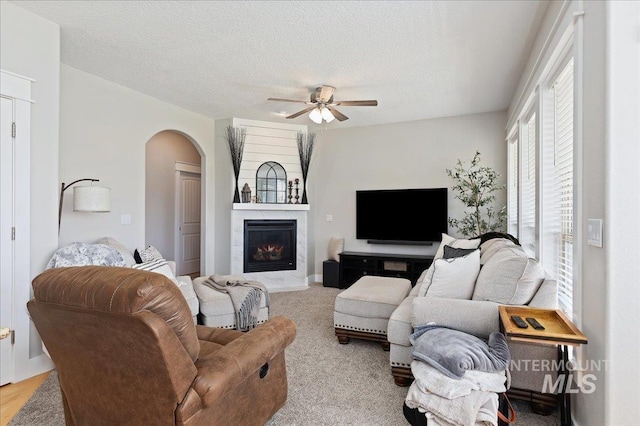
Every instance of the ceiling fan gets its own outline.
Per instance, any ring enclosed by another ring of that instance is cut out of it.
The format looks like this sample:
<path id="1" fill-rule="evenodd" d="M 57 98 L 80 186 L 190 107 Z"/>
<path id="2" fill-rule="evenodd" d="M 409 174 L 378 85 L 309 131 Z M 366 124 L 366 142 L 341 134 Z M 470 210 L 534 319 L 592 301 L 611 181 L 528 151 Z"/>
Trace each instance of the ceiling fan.
<path id="1" fill-rule="evenodd" d="M 268 98 L 269 101 L 289 102 L 306 104 L 311 106 L 286 117 L 288 120 L 309 112 L 309 118 L 317 124 L 321 124 L 323 119 L 327 122 L 331 122 L 335 118 L 342 122 L 349 118 L 334 107 L 337 106 L 378 106 L 377 100 L 334 101 L 333 95 L 335 87 L 324 85 L 315 89 L 310 96 L 310 101 L 297 100 L 277 98 Z"/>

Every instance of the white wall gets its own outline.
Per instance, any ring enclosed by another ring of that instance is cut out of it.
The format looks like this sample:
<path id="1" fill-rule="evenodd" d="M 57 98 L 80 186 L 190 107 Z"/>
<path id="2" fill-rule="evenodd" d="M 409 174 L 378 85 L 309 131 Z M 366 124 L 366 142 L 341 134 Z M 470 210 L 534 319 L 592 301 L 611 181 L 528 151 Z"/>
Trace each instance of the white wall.
<path id="1" fill-rule="evenodd" d="M 505 144 L 506 111 L 373 126 L 332 130 L 320 134 L 312 160 L 308 186 L 309 201 L 312 208 L 312 221 L 313 231 L 309 241 L 315 241 L 315 274 L 322 274 L 322 261 L 326 259 L 328 242 L 331 237 L 345 237 L 345 250 L 352 251 L 431 254 L 437 247 L 416 247 L 385 245 L 371 245 L 355 238 L 355 191 L 363 189 L 383 189 L 452 187 L 452 181 L 446 174 L 445 169 L 454 167 L 459 158 L 468 164 L 477 150 L 481 152 L 483 165 L 492 167 L 502 175 L 501 182 L 506 181 L 507 165 L 507 154 Z M 463 204 L 454 198 L 453 191 L 449 191 L 449 216 L 462 218 Z M 502 191 L 498 199 L 498 206 L 506 205 L 506 192 Z M 325 222 L 325 215 L 333 215 L 333 222 Z M 405 206 L 405 208 L 422 208 L 418 206 Z M 450 229 L 450 234 L 456 234 L 455 229 Z"/>
<path id="2" fill-rule="evenodd" d="M 81 178 L 100 178 L 100 184 L 111 188 L 111 213 L 73 213 L 72 208 L 72 196 L 65 197 L 59 244 L 64 245 L 75 241 L 92 242 L 103 236 L 111 236 L 131 249 L 145 245 L 145 144 L 155 134 L 164 130 L 171 130 L 183 133 L 195 141 L 202 156 L 203 208 L 203 223 L 214 223 L 214 147 L 215 121 L 66 65 L 61 66 L 60 126 L 60 169 L 59 182 L 69 182 Z M 203 272 L 213 271 L 214 247 L 214 227 L 208 226 L 202 236 L 204 244 L 202 252 Z M 132 225 L 121 225 L 120 220 L 124 213 L 132 216 Z"/>
<path id="3" fill-rule="evenodd" d="M 640 169 L 637 164 L 640 156 L 640 45 L 638 36 L 640 32 L 640 2 L 614 1 L 607 3 L 607 106 L 607 178 L 606 185 L 608 222 L 606 226 L 605 243 L 608 247 L 607 260 L 607 319 L 606 358 L 612 360 L 607 374 L 607 386 L 605 390 L 605 425 L 626 425 L 637 424 L 640 417 L 640 407 L 637 389 L 640 378 L 638 359 L 640 352 L 640 316 L 637 311 L 640 304 L 640 287 L 637 282 L 640 272 L 639 252 L 640 223 L 638 217 L 640 210 Z"/>
<path id="4" fill-rule="evenodd" d="M 180 162 L 201 165 L 201 156 L 190 140 L 179 134 L 171 131 L 162 131 L 151 138 L 147 143 L 145 149 L 145 173 L 146 177 L 145 206 L 145 245 L 153 245 L 168 259 L 176 259 L 175 246 L 175 162 Z"/>
<path id="5" fill-rule="evenodd" d="M 32 98 L 36 101 L 31 108 L 31 179 L 30 200 L 31 206 L 30 229 L 31 233 L 30 252 L 30 259 L 20 261 L 30 265 L 30 275 L 32 279 L 44 269 L 52 253 L 57 246 L 58 163 L 60 39 L 60 30 L 58 25 L 24 10 L 7 1 L 1 1 L 0 6 L 0 68 L 19 74 L 36 80 L 32 85 Z M 20 380 L 39 373 L 43 366 L 48 369 L 48 363 L 41 364 L 39 360 L 42 353 L 40 341 L 33 325 L 30 330 L 17 330 L 17 348 L 27 348 L 17 352 L 19 366 L 16 379 Z M 24 307 L 25 301 L 15 301 L 21 306 L 16 306 L 17 315 L 27 315 Z M 28 335 L 29 345 L 23 344 L 26 335 Z M 30 282 L 25 282 L 20 285 L 30 286 Z"/>

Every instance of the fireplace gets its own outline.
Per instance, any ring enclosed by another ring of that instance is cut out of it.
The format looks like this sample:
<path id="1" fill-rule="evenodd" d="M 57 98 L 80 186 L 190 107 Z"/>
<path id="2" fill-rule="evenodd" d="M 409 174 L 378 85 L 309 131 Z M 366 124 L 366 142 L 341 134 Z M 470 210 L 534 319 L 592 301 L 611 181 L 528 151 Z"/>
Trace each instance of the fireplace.
<path id="1" fill-rule="evenodd" d="M 296 270 L 296 248 L 297 244 L 296 235 L 297 225 L 296 220 L 244 220 L 244 265 L 243 269 L 244 273 L 289 270 Z"/>

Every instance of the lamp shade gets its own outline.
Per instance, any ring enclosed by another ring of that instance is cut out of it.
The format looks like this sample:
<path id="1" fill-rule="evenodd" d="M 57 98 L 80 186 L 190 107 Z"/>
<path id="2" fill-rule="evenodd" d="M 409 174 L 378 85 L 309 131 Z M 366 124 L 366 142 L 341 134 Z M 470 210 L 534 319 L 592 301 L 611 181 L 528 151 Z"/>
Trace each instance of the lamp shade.
<path id="1" fill-rule="evenodd" d="M 74 211 L 79 212 L 110 212 L 110 188 L 95 186 L 76 186 L 74 190 L 73 202 L 74 206 Z"/>
<path id="2" fill-rule="evenodd" d="M 321 111 L 322 118 L 328 123 L 332 122 L 334 119 L 335 118 L 331 111 L 328 108 L 324 107 Z"/>
<path id="3" fill-rule="evenodd" d="M 322 120 L 322 114 L 319 108 L 314 108 L 309 114 L 309 118 L 314 122 L 318 124 L 321 124 Z"/>

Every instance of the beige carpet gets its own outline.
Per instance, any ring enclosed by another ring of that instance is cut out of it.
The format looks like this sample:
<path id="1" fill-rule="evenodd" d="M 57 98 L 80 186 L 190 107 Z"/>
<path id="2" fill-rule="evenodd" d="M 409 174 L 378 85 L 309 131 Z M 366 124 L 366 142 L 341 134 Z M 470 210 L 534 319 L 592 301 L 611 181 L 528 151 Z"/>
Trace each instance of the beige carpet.
<path id="1" fill-rule="evenodd" d="M 288 403 L 266 424 L 270 426 L 292 425 L 408 425 L 401 411 L 407 388 L 396 387 L 389 370 L 388 352 L 384 352 L 378 343 L 354 340 L 349 345 L 340 345 L 333 333 L 333 310 L 334 300 L 340 289 L 326 288 L 316 282 L 307 290 L 271 294 L 271 315 L 286 315 L 296 322 L 298 333 L 296 339 L 286 350 L 289 390 Z M 39 425 L 55 426 L 64 425 L 64 421 L 56 374 L 52 374 L 36 392 L 10 424 L 14 426 Z M 517 425 L 528 425 L 535 426 L 560 424 L 558 415 L 540 416 L 530 413 L 527 404 L 517 404 Z"/>

